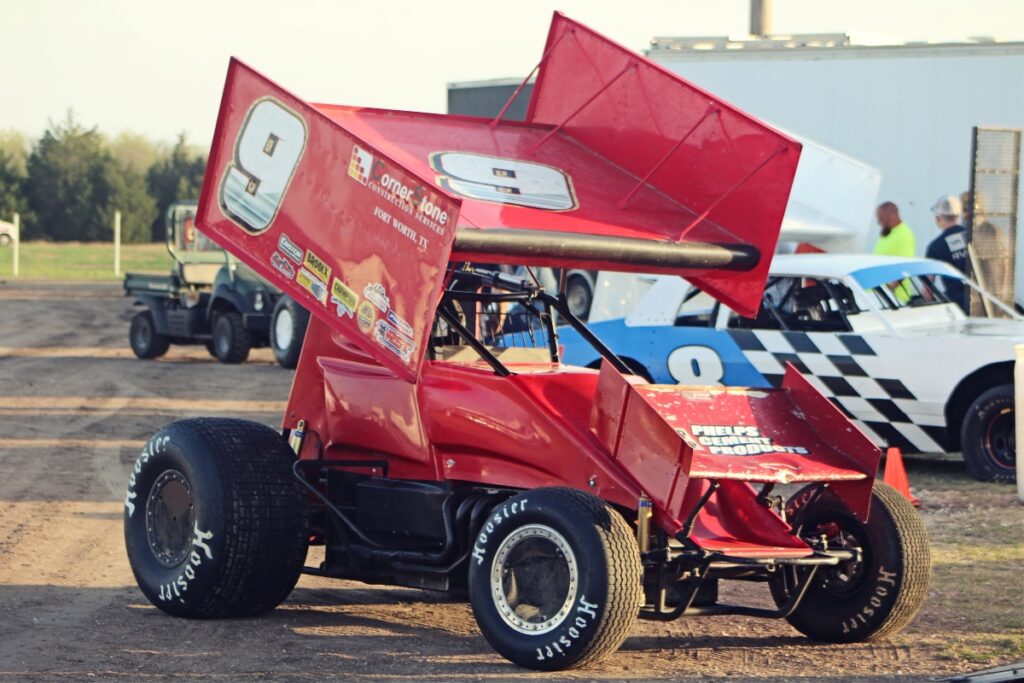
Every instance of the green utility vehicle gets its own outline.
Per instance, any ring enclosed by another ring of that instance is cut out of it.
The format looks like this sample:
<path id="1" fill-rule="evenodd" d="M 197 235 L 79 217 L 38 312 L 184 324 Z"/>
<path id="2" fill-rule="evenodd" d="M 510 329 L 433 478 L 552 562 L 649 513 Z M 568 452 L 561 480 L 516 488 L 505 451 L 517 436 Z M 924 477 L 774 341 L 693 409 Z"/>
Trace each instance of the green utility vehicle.
<path id="1" fill-rule="evenodd" d="M 124 289 L 142 309 L 131 320 L 129 339 L 132 350 L 141 360 L 162 356 L 172 344 L 202 344 L 222 363 L 238 363 L 246 360 L 251 349 L 271 345 L 278 364 L 287 368 L 295 368 L 308 321 L 308 312 L 222 249 L 195 228 L 196 202 L 181 202 L 170 206 L 166 216 L 167 248 L 176 262 L 169 276 L 130 273 L 125 276 Z"/>

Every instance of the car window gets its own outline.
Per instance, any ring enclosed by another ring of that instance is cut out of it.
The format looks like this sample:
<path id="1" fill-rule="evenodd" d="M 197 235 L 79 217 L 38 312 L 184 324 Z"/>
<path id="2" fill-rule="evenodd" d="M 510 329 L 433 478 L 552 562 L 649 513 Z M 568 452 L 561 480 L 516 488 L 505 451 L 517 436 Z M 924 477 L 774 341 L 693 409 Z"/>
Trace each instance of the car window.
<path id="1" fill-rule="evenodd" d="M 713 325 L 718 303 L 711 295 L 694 287 L 689 290 L 685 296 L 676 315 L 675 326 L 696 327 L 709 327 Z"/>
<path id="2" fill-rule="evenodd" d="M 951 303 L 942 290 L 929 276 L 919 275 L 913 275 L 897 281 L 882 284 L 869 290 L 869 294 L 883 310 L 895 310 L 945 304 Z"/>
<path id="3" fill-rule="evenodd" d="M 852 290 L 839 280 L 798 277 L 776 277 L 768 279 L 762 299 L 762 304 L 754 318 L 744 318 L 732 313 L 728 326 L 735 329 L 762 329 L 804 331 L 847 331 L 851 329 L 846 317 L 860 312 Z"/>

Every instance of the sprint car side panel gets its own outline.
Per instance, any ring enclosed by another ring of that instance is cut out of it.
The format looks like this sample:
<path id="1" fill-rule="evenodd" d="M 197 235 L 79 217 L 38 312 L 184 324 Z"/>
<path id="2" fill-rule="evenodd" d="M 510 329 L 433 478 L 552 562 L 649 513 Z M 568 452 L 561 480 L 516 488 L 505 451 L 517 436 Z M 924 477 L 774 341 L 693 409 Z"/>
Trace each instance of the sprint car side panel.
<path id="1" fill-rule="evenodd" d="M 410 382 L 417 376 L 426 338 L 440 294 L 458 218 L 459 201 L 396 163 L 367 142 L 235 59 L 231 61 L 197 215 L 197 227 L 350 341 Z M 369 184 L 370 167 L 382 170 L 383 184 Z"/>

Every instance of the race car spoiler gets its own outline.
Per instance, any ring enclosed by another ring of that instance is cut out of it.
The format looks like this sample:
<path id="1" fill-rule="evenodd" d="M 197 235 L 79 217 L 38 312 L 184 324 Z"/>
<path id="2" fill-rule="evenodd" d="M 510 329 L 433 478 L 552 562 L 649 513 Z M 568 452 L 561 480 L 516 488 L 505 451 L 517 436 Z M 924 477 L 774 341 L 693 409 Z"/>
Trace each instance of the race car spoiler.
<path id="1" fill-rule="evenodd" d="M 410 381 L 418 375 L 426 339 L 450 260 L 681 274 L 741 313 L 755 314 L 799 158 L 800 144 L 638 55 L 556 12 L 553 19 L 525 122 L 307 103 L 234 59 L 230 64 L 197 217 L 199 228 L 348 338 Z"/>

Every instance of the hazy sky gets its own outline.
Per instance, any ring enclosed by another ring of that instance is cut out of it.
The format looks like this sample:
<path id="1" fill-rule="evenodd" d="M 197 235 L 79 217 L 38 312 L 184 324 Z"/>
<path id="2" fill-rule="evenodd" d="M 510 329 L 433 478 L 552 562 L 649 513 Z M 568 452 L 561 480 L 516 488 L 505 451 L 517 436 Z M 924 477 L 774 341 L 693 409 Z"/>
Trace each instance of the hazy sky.
<path id="1" fill-rule="evenodd" d="M 229 0 L 0 0 L 0 129 L 15 128 L 34 136 L 71 107 L 82 121 L 111 134 L 128 129 L 166 140 L 184 129 L 194 143 L 209 145 L 229 55 L 235 55 L 307 100 L 444 112 L 446 82 L 525 75 L 540 58 L 552 10 L 558 9 L 639 52 L 654 35 L 723 35 L 747 33 L 749 0 L 585 0 L 493 2 L 462 0 L 305 1 Z M 908 39 L 955 40 L 974 35 L 991 35 L 1006 39 L 1024 40 L 1024 0 L 773 0 L 772 27 L 774 33 L 838 32 L 887 34 Z"/>

